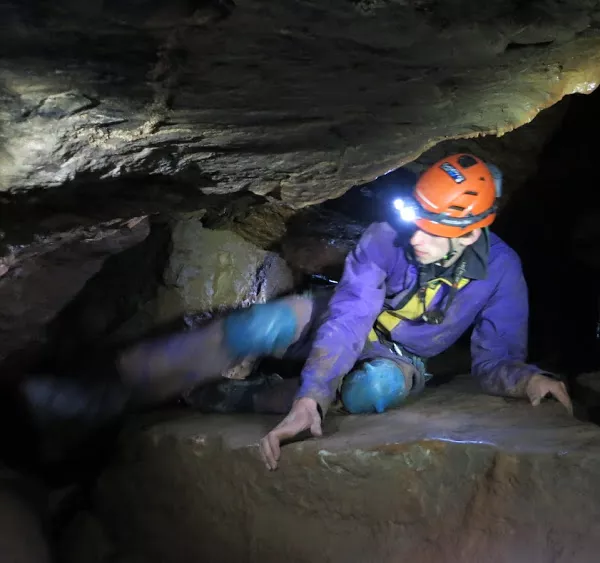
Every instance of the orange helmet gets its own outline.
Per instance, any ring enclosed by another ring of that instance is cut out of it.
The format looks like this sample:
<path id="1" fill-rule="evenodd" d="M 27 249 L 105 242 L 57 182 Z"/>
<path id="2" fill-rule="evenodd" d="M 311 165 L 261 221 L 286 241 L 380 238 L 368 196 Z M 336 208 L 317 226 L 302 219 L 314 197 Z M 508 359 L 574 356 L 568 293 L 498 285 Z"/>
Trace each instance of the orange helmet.
<path id="1" fill-rule="evenodd" d="M 500 194 L 501 178 L 500 172 L 495 166 L 484 163 L 481 159 L 469 154 L 455 154 L 440 160 L 423 173 L 416 183 L 414 197 L 418 206 L 415 221 L 416 225 L 424 231 L 437 236 L 453 238 L 466 234 L 477 228 L 487 227 L 495 220 L 497 208 L 496 201 Z"/>

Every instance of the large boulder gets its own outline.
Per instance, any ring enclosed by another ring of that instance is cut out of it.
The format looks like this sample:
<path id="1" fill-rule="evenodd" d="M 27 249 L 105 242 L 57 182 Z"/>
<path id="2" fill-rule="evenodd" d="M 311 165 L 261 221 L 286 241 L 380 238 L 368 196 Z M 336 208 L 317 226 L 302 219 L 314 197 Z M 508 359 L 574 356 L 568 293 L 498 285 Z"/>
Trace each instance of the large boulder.
<path id="1" fill-rule="evenodd" d="M 274 253 L 266 251 L 247 241 L 235 233 L 223 230 L 212 230 L 204 228 L 201 218 L 193 214 L 180 220 L 174 226 L 172 236 L 172 251 L 164 274 L 165 290 L 173 300 L 178 302 L 174 309 L 178 312 L 204 311 L 248 305 L 255 302 L 263 302 L 290 289 L 292 284 L 291 272 L 283 260 Z M 174 312 L 168 310 L 160 312 L 161 316 L 169 316 Z M 169 298 L 165 297 L 163 305 L 168 309 Z"/>
<path id="2" fill-rule="evenodd" d="M 459 379 L 431 390 L 410 404 L 382 415 L 362 416 L 331 415 L 326 420 L 324 437 L 284 446 L 280 469 L 269 473 L 260 459 L 257 446 L 260 437 L 278 421 L 278 417 L 248 416 L 206 416 L 188 412 L 161 413 L 160 418 L 138 420 L 123 434 L 118 456 L 100 480 L 97 498 L 100 513 L 122 545 L 147 557 L 150 562 L 183 563 L 246 561 L 259 563 L 352 562 L 526 563 L 591 563 L 598 560 L 600 508 L 600 432 L 595 425 L 576 421 L 558 403 L 548 402 L 534 409 L 527 402 L 481 395 L 470 380 Z"/>
<path id="3" fill-rule="evenodd" d="M 171 239 L 160 282 L 155 296 L 146 302 L 135 315 L 120 327 L 112 339 L 138 338 L 161 327 L 182 326 L 193 327 L 217 314 L 254 303 L 265 302 L 290 290 L 294 282 L 292 273 L 284 260 L 275 253 L 262 249 L 230 230 L 206 228 L 203 223 L 203 211 L 186 214 L 176 215 L 170 223 Z"/>

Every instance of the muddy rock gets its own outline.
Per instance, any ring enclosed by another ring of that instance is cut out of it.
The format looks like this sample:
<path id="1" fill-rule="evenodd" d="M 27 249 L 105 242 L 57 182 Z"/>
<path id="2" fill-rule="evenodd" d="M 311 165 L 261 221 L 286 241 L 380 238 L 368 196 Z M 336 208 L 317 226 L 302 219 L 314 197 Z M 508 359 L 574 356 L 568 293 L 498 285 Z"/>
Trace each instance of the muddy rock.
<path id="1" fill-rule="evenodd" d="M 260 437 L 278 421 L 279 417 L 244 416 L 204 416 L 186 412 L 162 413 L 161 419 L 138 421 L 123 434 L 119 455 L 100 482 L 96 501 L 105 521 L 114 529 L 123 544 L 141 551 L 151 562 L 172 563 L 247 561 L 266 563 L 315 561 L 348 563 L 413 561 L 449 563 L 596 562 L 600 535 L 600 491 L 596 477 L 600 468 L 600 432 L 596 425 L 575 421 L 555 401 L 533 408 L 525 401 L 481 395 L 471 379 L 460 379 L 427 391 L 418 400 L 383 415 L 359 416 L 330 415 L 326 420 L 324 437 L 284 446 L 279 470 L 268 473 L 260 459 L 257 448 Z"/>
<path id="2" fill-rule="evenodd" d="M 288 227 L 285 235 L 281 241 L 281 252 L 288 263 L 297 271 L 303 274 L 317 274 L 337 280 L 341 277 L 345 258 L 348 253 L 356 244 L 365 228 L 365 224 L 360 223 L 347 216 L 335 211 L 319 208 L 311 208 L 300 212 L 288 222 Z"/>
<path id="3" fill-rule="evenodd" d="M 42 351 L 49 338 L 47 327 L 95 274 L 99 272 L 107 258 L 137 244 L 145 239 L 149 231 L 148 220 L 141 216 L 136 222 L 120 219 L 93 224 L 81 219 L 83 225 L 75 226 L 80 219 L 76 217 L 66 218 L 56 216 L 54 224 L 44 231 L 41 224 L 38 231 L 29 241 L 18 245 L 6 244 L 0 257 L 0 302 L 2 306 L 0 317 L 0 361 L 4 362 L 5 377 L 11 369 L 24 370 L 35 361 L 37 353 Z"/>
<path id="4" fill-rule="evenodd" d="M 231 232 L 205 229 L 200 218 L 193 216 L 178 222 L 173 229 L 172 240 L 173 247 L 164 277 L 167 290 L 176 293 L 180 300 L 183 311 L 195 311 L 204 312 L 218 308 L 249 304 L 256 301 L 262 301 L 289 289 L 291 281 L 289 271 L 282 259 L 272 253 L 266 252 Z"/>
<path id="5" fill-rule="evenodd" d="M 206 226 L 212 229 L 229 230 L 239 235 L 246 240 L 263 249 L 278 250 L 288 228 L 289 221 L 298 213 L 290 207 L 279 202 L 271 197 L 241 196 L 232 200 L 228 213 L 221 209 L 219 217 L 213 218 L 214 212 L 208 212 Z"/>
<path id="6" fill-rule="evenodd" d="M 442 140 L 503 134 L 531 121 L 538 113 L 569 94 L 593 92 L 600 79 L 598 17 L 597 3 L 584 0 L 561 2 L 541 0 L 531 4 L 494 2 L 474 4 L 471 0 L 402 2 L 334 0 L 322 6 L 288 0 L 278 3 L 260 2 L 133 0 L 79 4 L 72 0 L 38 3 L 9 0 L 2 4 L 0 111 L 0 190 L 9 192 L 56 188 L 85 181 L 149 175 L 187 179 L 205 193 L 254 192 L 300 207 L 341 195 L 353 185 L 361 184 L 410 161 Z"/>
<path id="7" fill-rule="evenodd" d="M 503 196 L 500 203 L 502 208 L 507 202 L 512 194 L 537 172 L 540 157 L 545 146 L 560 125 L 569 107 L 570 98 L 566 98 L 559 103 L 542 111 L 530 122 L 501 137 L 485 136 L 469 139 L 449 140 L 441 142 L 424 153 L 412 163 L 408 165 L 415 172 L 419 173 L 439 159 L 456 152 L 470 152 L 500 167 L 503 173 Z"/>
<path id="8" fill-rule="evenodd" d="M 190 328 L 228 310 L 258 302 L 264 302 L 291 290 L 294 283 L 293 275 L 283 258 L 274 252 L 263 250 L 234 232 L 227 230 L 205 228 L 203 224 L 203 212 L 180 215 L 172 221 L 171 245 L 156 297 L 146 303 L 135 316 L 122 325 L 113 339 L 136 338 L 158 327 L 166 327 L 178 324 L 180 329 Z"/>

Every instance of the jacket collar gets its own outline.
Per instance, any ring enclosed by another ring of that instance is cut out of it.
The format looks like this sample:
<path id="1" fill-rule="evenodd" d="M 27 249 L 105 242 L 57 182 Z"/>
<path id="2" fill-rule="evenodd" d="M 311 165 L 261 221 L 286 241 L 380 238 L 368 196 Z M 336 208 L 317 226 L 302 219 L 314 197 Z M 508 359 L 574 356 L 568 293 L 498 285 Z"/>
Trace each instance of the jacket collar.
<path id="1" fill-rule="evenodd" d="M 432 264 L 424 266 L 420 266 L 416 262 L 409 246 L 407 254 L 410 260 L 419 267 L 425 279 L 444 278 L 451 282 L 456 265 L 463 259 L 466 261 L 465 268 L 464 277 L 475 280 L 484 280 L 487 276 L 490 242 L 488 229 L 482 229 L 482 234 L 476 242 L 466 248 L 461 258 L 451 266 L 443 270 L 438 266 Z"/>
<path id="2" fill-rule="evenodd" d="M 487 277 L 489 253 L 490 248 L 489 231 L 484 228 L 482 234 L 476 242 L 466 248 L 463 255 L 466 261 L 465 277 L 477 280 L 481 280 Z"/>

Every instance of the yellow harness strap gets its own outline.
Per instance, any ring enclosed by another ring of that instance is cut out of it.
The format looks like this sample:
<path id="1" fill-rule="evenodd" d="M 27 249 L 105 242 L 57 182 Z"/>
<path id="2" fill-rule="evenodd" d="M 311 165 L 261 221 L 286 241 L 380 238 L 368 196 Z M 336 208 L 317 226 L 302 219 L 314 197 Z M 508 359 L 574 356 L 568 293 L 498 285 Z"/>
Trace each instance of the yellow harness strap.
<path id="1" fill-rule="evenodd" d="M 435 278 L 427 283 L 423 304 L 417 291 L 401 309 L 393 311 L 383 311 L 377 318 L 374 327 L 370 332 L 368 337 L 369 341 L 374 342 L 378 340 L 377 334 L 375 328 L 385 333 L 390 337 L 392 332 L 402 320 L 414 320 L 422 316 L 441 287 L 443 283 L 452 287 L 452 283 L 445 279 L 441 278 Z M 461 278 L 458 283 L 457 288 L 460 289 L 469 283 L 469 278 Z"/>

